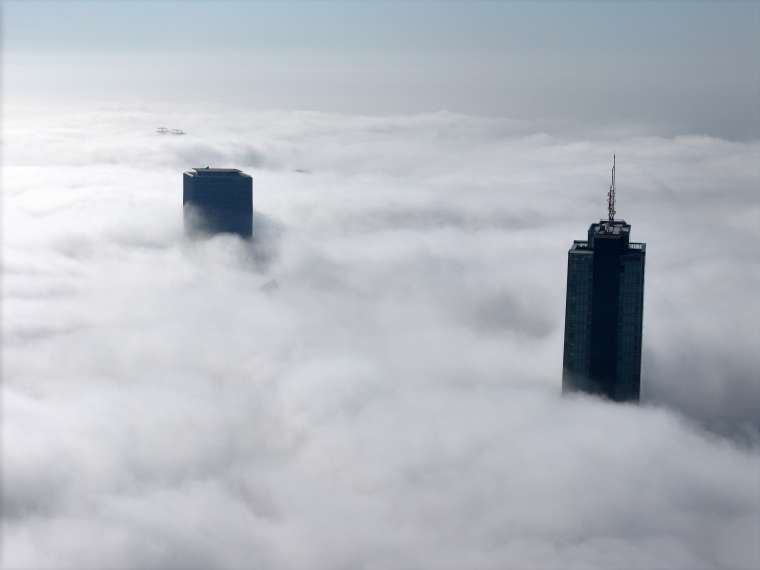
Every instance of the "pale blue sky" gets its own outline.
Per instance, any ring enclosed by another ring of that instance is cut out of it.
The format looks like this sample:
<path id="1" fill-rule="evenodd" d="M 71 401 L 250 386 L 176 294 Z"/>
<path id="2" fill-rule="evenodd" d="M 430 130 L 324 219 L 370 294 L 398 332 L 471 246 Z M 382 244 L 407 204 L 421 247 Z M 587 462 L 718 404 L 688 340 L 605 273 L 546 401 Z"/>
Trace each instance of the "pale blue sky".
<path id="1" fill-rule="evenodd" d="M 642 125 L 678 132 L 703 132 L 742 139 L 758 135 L 760 89 L 760 3 L 654 2 L 623 3 L 473 2 L 37 2 L 4 2 L 4 92 L 10 97 L 42 97 L 54 91 L 57 97 L 193 98 L 258 106 L 372 113 L 389 113 L 445 110 L 528 119 L 552 119 Z M 205 83 L 195 80 L 197 69 L 204 69 Z"/>

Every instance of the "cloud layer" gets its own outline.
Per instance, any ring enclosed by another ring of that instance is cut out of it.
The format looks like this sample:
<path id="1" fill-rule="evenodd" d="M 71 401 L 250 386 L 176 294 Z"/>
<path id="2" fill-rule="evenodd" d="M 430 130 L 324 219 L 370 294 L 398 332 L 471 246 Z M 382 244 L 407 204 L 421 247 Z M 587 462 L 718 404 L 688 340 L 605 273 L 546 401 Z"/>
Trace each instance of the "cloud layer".
<path id="1" fill-rule="evenodd" d="M 444 113 L 398 117 L 359 117 L 293 112 L 199 114 L 181 110 L 103 109 L 52 116 L 9 113 L 5 130 L 3 226 L 3 565 L 8 568 L 752 568 L 760 563 L 756 538 L 760 524 L 757 320 L 760 143 L 697 137 L 663 138 L 640 132 L 581 132 Z M 648 242 L 642 407 L 560 396 L 566 249 L 603 213 L 610 154 L 618 153 L 619 214 L 633 225 L 634 239 Z M 227 236 L 189 243 L 181 232 L 181 171 L 208 164 L 239 167 L 254 175 L 255 242 L 249 245 Z M 184 138 L 156 135 L 158 124 L 186 129 Z"/>

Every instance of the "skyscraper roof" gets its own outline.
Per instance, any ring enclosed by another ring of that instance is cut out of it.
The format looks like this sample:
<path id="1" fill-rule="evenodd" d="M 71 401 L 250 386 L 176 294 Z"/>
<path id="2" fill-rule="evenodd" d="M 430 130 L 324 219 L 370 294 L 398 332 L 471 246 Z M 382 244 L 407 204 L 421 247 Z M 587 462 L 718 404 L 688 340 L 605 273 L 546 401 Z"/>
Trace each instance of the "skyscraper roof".
<path id="1" fill-rule="evenodd" d="M 190 176 L 223 176 L 238 175 L 246 177 L 250 177 L 249 175 L 244 173 L 240 170 L 235 168 L 213 168 L 209 166 L 204 167 L 197 167 L 185 172 Z"/>

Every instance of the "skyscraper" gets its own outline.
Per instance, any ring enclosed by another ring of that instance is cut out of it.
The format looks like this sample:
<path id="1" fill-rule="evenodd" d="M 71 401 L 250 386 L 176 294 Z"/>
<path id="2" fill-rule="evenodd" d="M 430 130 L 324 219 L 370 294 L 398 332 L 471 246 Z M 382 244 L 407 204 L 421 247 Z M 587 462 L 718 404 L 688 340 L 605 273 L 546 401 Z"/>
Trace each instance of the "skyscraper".
<path id="1" fill-rule="evenodd" d="M 638 401 L 640 396 L 640 384 L 644 275 L 646 244 L 629 242 L 631 226 L 622 220 L 615 220 L 615 167 L 613 158 L 612 179 L 608 195 L 608 219 L 590 225 L 587 241 L 575 240 L 568 253 L 568 269 L 563 366 L 563 392 L 579 391 L 601 395 L 615 401 Z"/>
<path id="2" fill-rule="evenodd" d="M 252 235 L 252 178 L 238 169 L 228 168 L 206 168 L 195 168 L 183 173 L 183 202 L 185 229 L 187 234 L 202 233 L 235 233 L 246 239 Z"/>

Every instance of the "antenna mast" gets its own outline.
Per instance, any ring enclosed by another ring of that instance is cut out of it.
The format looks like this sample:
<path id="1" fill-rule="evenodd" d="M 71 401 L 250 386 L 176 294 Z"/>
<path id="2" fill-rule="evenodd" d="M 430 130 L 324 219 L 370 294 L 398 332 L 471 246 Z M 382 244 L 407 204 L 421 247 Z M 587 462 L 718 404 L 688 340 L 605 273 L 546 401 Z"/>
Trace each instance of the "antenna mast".
<path id="1" fill-rule="evenodd" d="M 615 210 L 615 154 L 613 154 L 613 158 L 612 177 L 611 184 L 609 188 L 608 197 L 608 216 L 609 222 L 613 222 L 616 211 Z"/>

